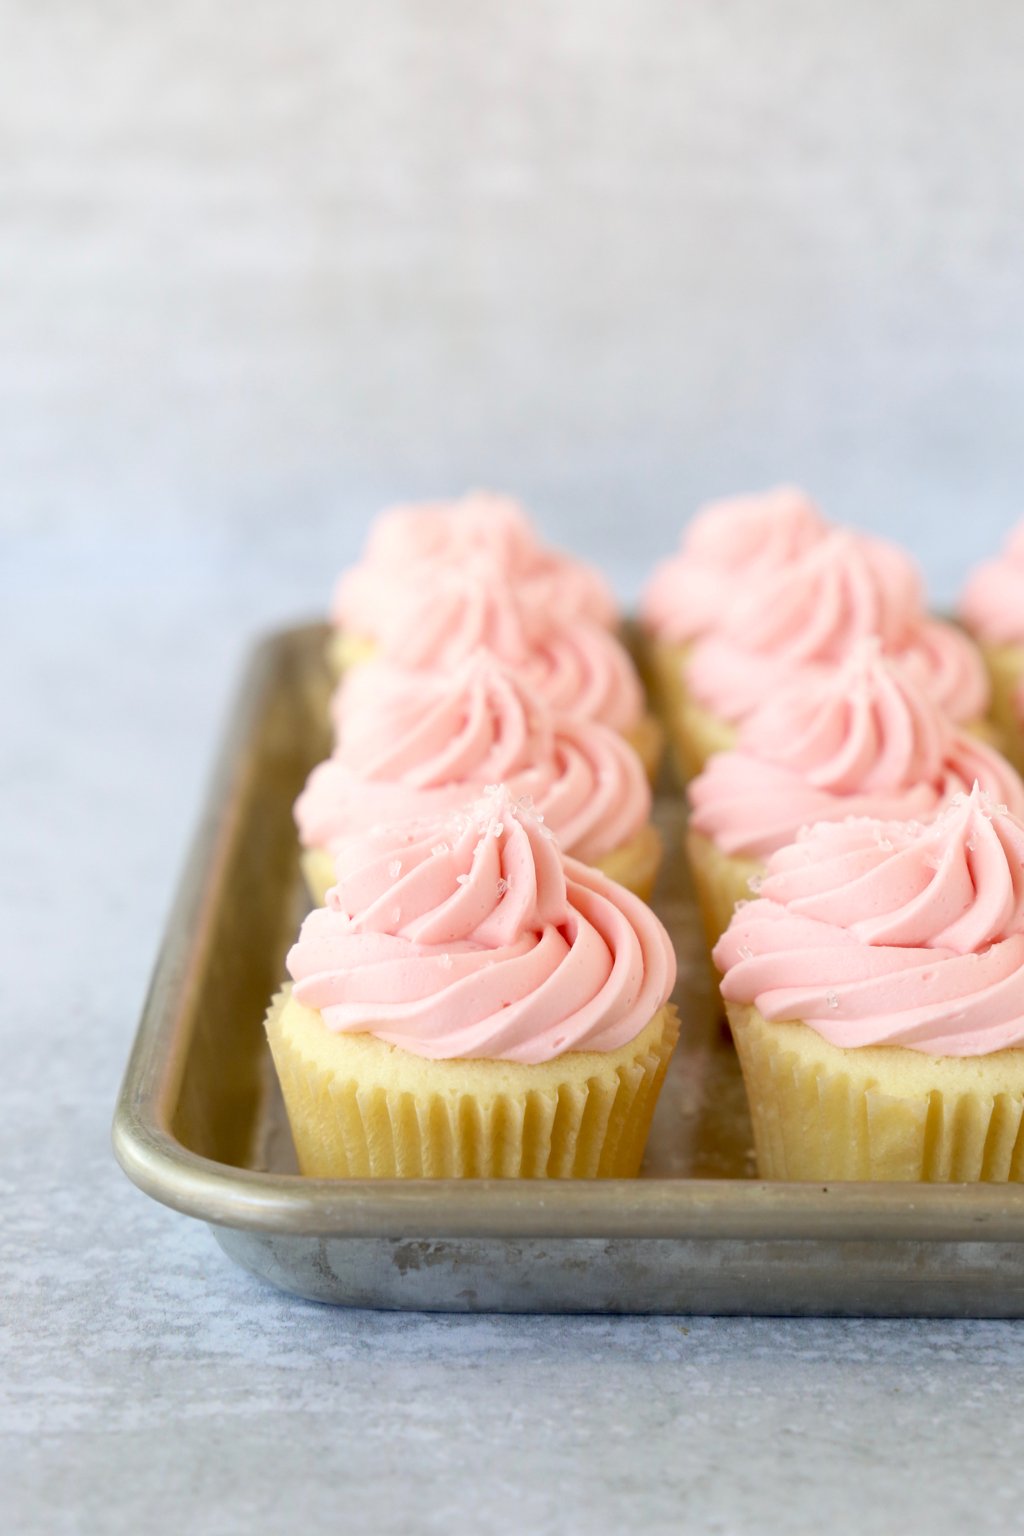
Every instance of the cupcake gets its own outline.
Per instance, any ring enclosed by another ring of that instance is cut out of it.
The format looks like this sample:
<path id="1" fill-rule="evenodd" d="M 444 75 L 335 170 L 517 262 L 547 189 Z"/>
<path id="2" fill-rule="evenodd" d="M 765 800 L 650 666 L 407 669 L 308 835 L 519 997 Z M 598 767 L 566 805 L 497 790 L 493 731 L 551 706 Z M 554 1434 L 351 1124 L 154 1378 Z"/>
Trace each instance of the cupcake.
<path id="1" fill-rule="evenodd" d="M 749 585 L 782 568 L 826 535 L 828 525 L 813 502 L 798 488 L 781 487 L 759 494 L 740 496 L 710 503 L 700 509 L 681 538 L 679 550 L 656 567 L 640 601 L 640 622 L 647 641 L 645 659 L 651 687 L 664 719 L 671 726 L 681 707 L 683 668 L 692 643 L 718 626 L 725 608 Z"/>
<path id="2" fill-rule="evenodd" d="M 769 855 L 793 840 L 804 825 L 853 817 L 931 820 L 955 794 L 969 790 L 974 783 L 1024 818 L 1024 784 L 1012 766 L 990 747 L 955 726 L 922 690 L 906 664 L 884 656 L 877 638 L 858 641 L 848 661 L 833 671 L 791 684 L 757 710 L 741 725 L 736 750 L 714 755 L 687 788 L 691 813 L 686 841 L 710 948 L 728 924 L 736 902 L 747 898 Z"/>
<path id="3" fill-rule="evenodd" d="M 989 672 L 992 688 L 992 717 L 1002 735 L 1005 751 L 1024 770 L 1024 590 L 1024 521 L 1011 532 L 1000 558 L 985 562 L 972 572 L 962 594 L 958 611 L 963 624 L 979 643 Z"/>
<path id="4" fill-rule="evenodd" d="M 1024 823 L 975 787 L 929 824 L 861 819 L 817 826 L 770 858 L 758 898 L 737 911 L 715 950 L 752 1116 L 759 1171 L 764 1178 L 814 1180 L 1021 1181 L 1024 1168 Z"/>
<path id="5" fill-rule="evenodd" d="M 560 716 L 596 721 L 623 735 L 637 751 L 650 777 L 656 773 L 662 741 L 659 724 L 646 710 L 643 687 L 629 653 L 615 637 L 592 622 L 564 616 L 556 605 L 536 604 L 503 579 L 488 562 L 466 561 L 459 568 L 440 572 L 432 582 L 413 585 L 379 622 L 377 655 L 382 660 L 416 672 L 451 672 L 478 650 L 487 649 Z M 377 681 L 364 678 L 360 667 L 343 680 L 333 715 L 340 720 L 352 689 L 373 696 Z"/>
<path id="6" fill-rule="evenodd" d="M 669 1002 L 676 966 L 668 935 L 647 906 L 599 873 L 563 856 L 548 830 L 501 786 L 454 817 L 369 829 L 346 840 L 336 851 L 337 880 L 326 905 L 310 914 L 286 960 L 293 983 L 271 1005 L 267 1030 L 302 1172 L 315 1177 L 606 1177 L 636 1175 L 678 1024 Z"/>
<path id="7" fill-rule="evenodd" d="M 810 682 L 845 661 L 857 641 L 876 635 L 885 653 L 901 658 L 934 701 L 959 724 L 983 720 L 988 708 L 988 688 L 983 661 L 970 640 L 954 627 L 926 615 L 919 572 L 907 553 L 885 540 L 834 529 L 783 569 L 770 573 L 725 609 L 720 625 L 693 647 L 682 673 L 683 698 L 677 722 L 689 771 L 697 773 L 710 753 L 734 746 L 737 727 L 766 700 L 789 682 Z"/>
<path id="8" fill-rule="evenodd" d="M 334 631 L 328 651 L 332 668 L 338 676 L 350 665 L 372 654 L 380 637 L 380 626 L 395 606 L 403 604 L 411 590 L 428 588 L 438 575 L 460 567 L 468 560 L 484 558 L 531 603 L 556 606 L 564 616 L 583 619 L 609 629 L 619 625 L 618 607 L 608 584 L 595 567 L 540 542 L 523 507 L 512 498 L 476 490 L 457 500 L 395 507 L 381 514 L 373 524 L 360 563 L 343 574 L 336 585 L 331 616 Z"/>
<path id="9" fill-rule="evenodd" d="M 357 685 L 342 691 L 338 709 L 338 743 L 331 758 L 314 769 L 295 807 L 307 883 L 316 902 L 321 904 L 333 879 L 333 851 L 338 842 L 369 824 L 444 815 L 483 795 L 488 785 L 504 781 L 516 800 L 526 797 L 569 855 L 596 866 L 646 900 L 650 898 L 661 857 L 661 840 L 650 822 L 651 792 L 641 761 L 623 737 L 596 722 L 557 716 L 497 658 L 480 650 L 450 672 L 416 673 L 377 660 L 364 667 Z"/>

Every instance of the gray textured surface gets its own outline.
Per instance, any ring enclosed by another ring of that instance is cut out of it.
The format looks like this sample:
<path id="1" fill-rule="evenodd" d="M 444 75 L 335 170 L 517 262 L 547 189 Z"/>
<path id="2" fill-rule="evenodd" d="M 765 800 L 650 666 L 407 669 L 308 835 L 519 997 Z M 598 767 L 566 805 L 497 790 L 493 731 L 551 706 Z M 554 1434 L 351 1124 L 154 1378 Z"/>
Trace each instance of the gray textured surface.
<path id="1" fill-rule="evenodd" d="M 1021 510 L 1019 436 L 1024 394 L 1024 128 L 1024 10 L 1012 0 L 872 0 L 840 11 L 808 0 L 694 0 L 558 0 L 541 7 L 490 0 L 354 0 L 287 7 L 275 0 L 179 0 L 160 8 L 103 0 L 0 0 L 0 444 L 5 514 L 19 527 L 175 535 L 201 521 L 280 543 L 304 534 L 305 570 L 316 570 L 328 541 L 344 554 L 358 519 L 383 499 L 485 481 L 520 489 L 565 533 L 581 527 L 615 558 L 627 591 L 699 497 L 783 478 L 804 480 L 839 518 L 909 532 L 946 601 L 963 557 L 981 552 Z"/>
<path id="2" fill-rule="evenodd" d="M 1017 1442 L 1024 1350 L 1017 1326 L 398 1318 L 339 1314 L 281 1299 L 230 1268 L 206 1234 L 130 1190 L 107 1151 L 109 1113 L 221 710 L 248 634 L 267 623 L 314 610 L 370 510 L 384 498 L 488 480 L 518 488 L 545 510 L 549 531 L 606 559 L 627 595 L 698 496 L 781 477 L 805 479 L 838 516 L 902 533 L 923 556 L 939 597 L 1018 513 L 1024 325 L 1021 123 L 1024 13 L 1011 3 L 820 6 L 809 3 L 486 5 L 56 4 L 0 3 L 0 520 L 0 663 L 4 686 L 0 1136 L 0 1474 L 7 1530 L 25 1532 L 489 1531 L 766 1530 L 820 1531 L 826 1522 L 911 1530 L 1008 1530 L 1024 1492 Z"/>

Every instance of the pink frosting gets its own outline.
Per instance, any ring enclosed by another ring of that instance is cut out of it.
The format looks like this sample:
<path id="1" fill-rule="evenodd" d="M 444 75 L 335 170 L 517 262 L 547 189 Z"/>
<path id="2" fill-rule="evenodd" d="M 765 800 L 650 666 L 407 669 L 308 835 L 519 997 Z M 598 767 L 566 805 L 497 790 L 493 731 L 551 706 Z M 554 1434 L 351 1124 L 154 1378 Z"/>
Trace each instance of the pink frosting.
<path id="1" fill-rule="evenodd" d="M 529 797 L 568 853 L 587 861 L 596 860 L 635 837 L 650 818 L 651 792 L 640 758 L 619 734 L 597 723 L 557 716 L 505 666 L 487 652 L 476 652 L 452 673 L 416 673 L 376 660 L 367 663 L 340 694 L 339 742 L 331 759 L 316 767 L 294 809 L 302 843 L 310 847 L 333 847 L 339 839 L 371 823 L 442 814 L 482 795 L 486 786 L 503 780 L 516 798 Z"/>
<path id="2" fill-rule="evenodd" d="M 800 489 L 784 486 L 762 493 L 713 502 L 700 509 L 681 539 L 679 551 L 656 568 L 640 603 L 643 626 L 659 638 L 679 645 L 718 626 L 725 604 L 732 600 L 742 583 L 781 569 L 823 537 L 828 527 L 815 505 Z"/>
<path id="3" fill-rule="evenodd" d="M 380 658 L 415 671 L 451 671 L 480 649 L 486 649 L 513 670 L 521 681 L 558 713 L 598 721 L 618 731 L 630 731 L 644 716 L 643 688 L 628 652 L 615 637 L 594 623 L 566 618 L 557 605 L 534 605 L 490 568 L 482 575 L 471 561 L 458 569 L 438 573 L 434 579 L 411 583 L 377 628 Z M 349 686 L 364 689 L 374 686 L 362 679 L 360 667 L 342 684 L 342 701 Z"/>
<path id="4" fill-rule="evenodd" d="M 884 657 L 878 639 L 859 641 L 847 662 L 832 672 L 791 683 L 747 718 L 740 730 L 737 750 L 715 755 L 688 788 L 692 826 L 730 855 L 761 859 L 793 839 L 805 824 L 850 816 L 922 820 L 934 817 L 955 794 L 969 790 L 974 782 L 1024 818 L 1024 783 L 1006 759 L 974 738 L 956 729 L 902 663 Z"/>
<path id="5" fill-rule="evenodd" d="M 991 701 L 991 686 L 984 659 L 976 644 L 961 630 L 942 620 L 927 618 L 915 626 L 908 644 L 896 653 L 899 659 L 917 678 L 921 686 L 952 720 L 958 723 L 976 722 L 987 715 Z"/>
<path id="6" fill-rule="evenodd" d="M 674 984 L 675 959 L 667 933 L 647 906 L 599 873 L 564 857 L 541 822 L 500 787 L 451 818 L 373 828 L 343 841 L 336 853 L 337 884 L 329 893 L 327 907 L 310 914 L 286 960 L 298 1002 L 320 1011 L 329 1030 L 367 1033 L 417 1055 L 433 1059 L 482 1058 L 538 1063 L 579 1050 L 613 1051 L 634 1039 L 666 1001 Z"/>
<path id="7" fill-rule="evenodd" d="M 984 640 L 995 645 L 1024 645 L 1024 520 L 1011 531 L 1000 557 L 983 563 L 972 572 L 965 585 L 959 605 L 959 614 L 967 628 Z"/>
<path id="8" fill-rule="evenodd" d="M 939 1056 L 976 1056 L 1024 1045 L 1024 823 L 976 789 L 958 796 L 931 825 L 863 819 L 817 826 L 770 858 L 758 899 L 739 907 L 713 954 L 724 975 L 722 992 L 729 1001 L 754 1004 L 768 1020 L 802 1020 L 838 1048 L 895 1044 Z"/>
<path id="9" fill-rule="evenodd" d="M 339 578 L 332 608 L 332 622 L 368 639 L 377 640 L 390 609 L 406 602 L 410 588 L 429 584 L 436 574 L 474 560 L 487 562 L 517 588 L 527 602 L 556 605 L 563 615 L 584 618 L 608 628 L 618 625 L 618 608 L 610 588 L 596 567 L 540 543 L 522 506 L 512 498 L 476 490 L 457 500 L 395 507 L 377 516 L 367 540 L 362 561 Z"/>
<path id="10" fill-rule="evenodd" d="M 686 664 L 686 682 L 695 699 L 714 714 L 733 723 L 743 720 L 768 696 L 791 681 L 822 676 L 846 659 L 858 641 L 876 635 L 887 653 L 903 655 L 928 693 L 959 722 L 984 715 L 988 692 L 981 659 L 968 639 L 953 628 L 925 616 L 920 576 L 909 555 L 888 541 L 836 529 L 784 569 L 768 575 L 725 609 L 719 629 L 696 644 Z"/>

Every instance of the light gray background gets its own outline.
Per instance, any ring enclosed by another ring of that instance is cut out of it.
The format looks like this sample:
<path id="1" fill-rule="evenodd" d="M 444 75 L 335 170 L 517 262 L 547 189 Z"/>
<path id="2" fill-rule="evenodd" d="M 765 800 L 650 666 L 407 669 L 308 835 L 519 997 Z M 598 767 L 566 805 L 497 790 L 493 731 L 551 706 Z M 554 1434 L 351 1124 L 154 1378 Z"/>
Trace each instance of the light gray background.
<path id="1" fill-rule="evenodd" d="M 827 1525 L 936 1531 L 1008 1529 L 1024 1492 L 1018 1434 L 1024 1352 L 1016 1325 L 393 1319 L 286 1302 L 230 1268 L 201 1230 L 135 1194 L 112 1166 L 106 1134 L 117 1082 L 232 675 L 255 630 L 317 609 L 378 504 L 484 481 L 519 491 L 555 537 L 604 561 L 627 599 L 700 498 L 783 479 L 803 480 L 835 516 L 905 537 L 923 560 L 939 603 L 1024 509 L 1020 493 L 1024 342 L 1024 9 L 1012 3 L 612 3 L 241 3 L 0 0 L 0 657 L 4 703 L 0 883 L 0 1479 L 13 1532 L 368 1530 L 603 1531 L 819 1531 Z"/>

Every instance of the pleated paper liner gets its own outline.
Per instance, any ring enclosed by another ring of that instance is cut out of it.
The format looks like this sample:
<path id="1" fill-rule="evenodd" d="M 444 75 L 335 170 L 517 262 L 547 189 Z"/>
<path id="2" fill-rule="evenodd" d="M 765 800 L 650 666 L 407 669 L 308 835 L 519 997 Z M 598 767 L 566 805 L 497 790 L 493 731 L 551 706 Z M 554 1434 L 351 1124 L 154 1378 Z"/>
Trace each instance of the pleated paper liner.
<path id="1" fill-rule="evenodd" d="M 1024 685 L 1024 646 L 981 646 L 992 686 L 990 720 L 996 729 L 997 737 L 996 744 L 1020 771 L 1024 773 L 1024 709 L 1018 702 L 1018 694 Z"/>
<path id="2" fill-rule="evenodd" d="M 328 668 L 335 681 L 340 681 L 350 668 L 372 658 L 378 648 L 373 640 L 339 628 L 333 630 L 328 638 L 326 650 Z"/>
<path id="3" fill-rule="evenodd" d="M 287 989 L 275 998 L 267 1018 L 268 1039 L 281 1085 L 301 1171 L 313 1177 L 633 1177 L 638 1172 L 657 1098 L 680 1027 L 673 1006 L 662 1008 L 632 1042 L 613 1052 L 577 1052 L 537 1065 L 485 1060 L 429 1061 L 365 1035 L 335 1034 L 325 1027 L 319 1014 L 298 1004 Z"/>
<path id="4" fill-rule="evenodd" d="M 658 716 L 648 711 L 635 726 L 622 734 L 637 753 L 644 767 L 648 779 L 653 784 L 658 777 L 665 745 L 665 734 Z"/>
<path id="5" fill-rule="evenodd" d="M 662 843 L 660 835 L 652 824 L 648 824 L 630 841 L 594 862 L 594 866 L 646 902 L 650 902 L 662 857 Z M 303 852 L 301 859 L 303 877 L 314 906 L 323 906 L 327 891 L 335 882 L 333 859 L 327 849 L 310 849 Z"/>
<path id="6" fill-rule="evenodd" d="M 759 1174 L 762 1178 L 819 1181 L 854 1180 L 899 1180 L 924 1182 L 1021 1181 L 1024 1177 L 1024 1048 L 977 1057 L 933 1057 L 901 1047 L 868 1047 L 846 1050 L 831 1045 L 804 1023 L 766 1021 L 754 1007 L 728 1004 L 727 1011 L 744 1078 L 753 1126 Z"/>
<path id="7" fill-rule="evenodd" d="M 698 774 L 713 753 L 727 753 L 735 744 L 735 727 L 703 707 L 689 692 L 683 672 L 690 647 L 653 643 L 649 654 L 648 671 L 671 742 L 677 772 L 682 779 L 691 779 Z"/>

